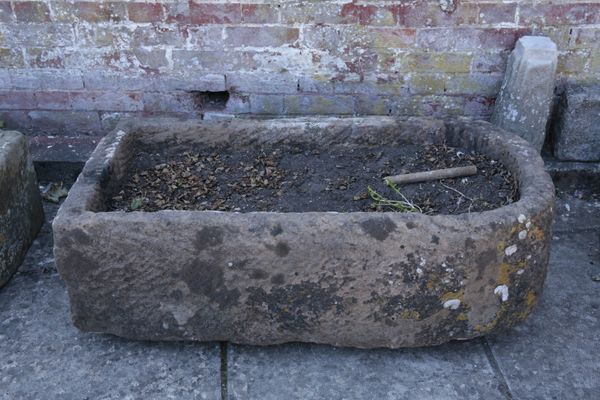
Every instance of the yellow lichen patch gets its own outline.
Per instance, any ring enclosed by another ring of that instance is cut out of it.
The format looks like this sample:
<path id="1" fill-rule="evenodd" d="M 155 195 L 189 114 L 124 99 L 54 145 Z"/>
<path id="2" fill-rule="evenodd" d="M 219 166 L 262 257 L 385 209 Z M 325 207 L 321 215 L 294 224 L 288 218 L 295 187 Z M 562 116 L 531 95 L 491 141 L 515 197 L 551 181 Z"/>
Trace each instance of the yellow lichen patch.
<path id="1" fill-rule="evenodd" d="M 514 272 L 515 272 L 516 268 L 513 266 L 507 263 L 502 263 L 499 268 L 499 276 L 498 274 L 497 282 L 500 284 L 508 285 L 510 282 L 510 274 Z"/>
<path id="2" fill-rule="evenodd" d="M 513 235 L 518 232 L 522 230 L 523 229 L 521 225 L 515 225 L 511 230 L 511 235 Z"/>
<path id="3" fill-rule="evenodd" d="M 518 314 L 518 318 L 522 320 L 523 319 L 524 319 L 530 314 L 534 307 L 537 301 L 537 297 L 535 292 L 532 290 L 528 291 L 528 292 L 524 302 L 525 306 L 523 310 Z"/>
<path id="4" fill-rule="evenodd" d="M 464 289 L 462 289 L 457 292 L 450 292 L 444 293 L 441 297 L 441 301 L 444 302 L 451 300 L 457 299 L 461 301 L 461 303 L 463 302 L 464 298 Z"/>
<path id="5" fill-rule="evenodd" d="M 463 321 L 467 320 L 468 319 L 467 315 L 463 312 L 462 312 L 457 315 L 456 320 Z"/>
<path id="6" fill-rule="evenodd" d="M 508 285 L 511 281 L 510 276 L 514 273 L 521 269 L 524 269 L 528 267 L 528 264 L 526 260 L 520 260 L 516 265 L 512 265 L 507 263 L 502 263 L 499 267 L 499 274 L 497 280 L 498 284 Z"/>
<path id="7" fill-rule="evenodd" d="M 401 318 L 405 319 L 409 319 L 420 320 L 420 314 L 418 311 L 414 310 L 403 310 L 401 314 Z"/>
<path id="8" fill-rule="evenodd" d="M 486 324 L 483 325 L 479 324 L 474 327 L 475 331 L 479 332 L 480 333 L 485 333 L 489 332 L 494 329 L 498 322 L 498 317 L 496 317 L 496 318 Z"/>
<path id="9" fill-rule="evenodd" d="M 504 253 L 504 251 L 506 247 L 506 243 L 504 241 L 500 241 L 497 246 L 497 250 L 501 253 Z"/>
<path id="10" fill-rule="evenodd" d="M 440 277 L 437 275 L 433 273 L 429 275 L 429 278 L 426 285 L 429 290 L 433 290 L 433 289 L 437 288 L 440 282 Z"/>
<path id="11" fill-rule="evenodd" d="M 517 265 L 519 268 L 520 269 L 524 269 L 528 267 L 528 264 L 526 260 L 522 260 L 518 262 Z"/>
<path id="12" fill-rule="evenodd" d="M 529 228 L 529 233 L 528 235 L 530 240 L 536 240 L 540 241 L 544 239 L 544 234 L 543 230 L 538 227 L 537 227 L 533 225 Z"/>

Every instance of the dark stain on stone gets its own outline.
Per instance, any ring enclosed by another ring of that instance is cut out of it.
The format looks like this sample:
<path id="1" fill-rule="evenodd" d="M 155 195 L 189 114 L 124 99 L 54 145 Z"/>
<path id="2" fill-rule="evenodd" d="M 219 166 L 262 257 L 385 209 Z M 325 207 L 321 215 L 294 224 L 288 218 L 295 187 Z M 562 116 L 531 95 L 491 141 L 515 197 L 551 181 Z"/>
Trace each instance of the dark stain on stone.
<path id="1" fill-rule="evenodd" d="M 255 269 L 251 271 L 250 276 L 251 279 L 261 280 L 262 279 L 266 279 L 270 276 L 269 275 L 266 271 L 259 269 Z"/>
<path id="2" fill-rule="evenodd" d="M 471 238 L 470 237 L 465 240 L 465 249 L 469 250 L 470 249 L 475 249 L 476 247 L 475 241 Z"/>
<path id="3" fill-rule="evenodd" d="M 171 292 L 171 296 L 174 300 L 179 301 L 181 301 L 183 298 L 183 293 L 178 289 L 175 290 Z"/>
<path id="4" fill-rule="evenodd" d="M 224 235 L 223 229 L 215 226 L 205 227 L 198 232 L 196 234 L 195 246 L 198 251 L 202 251 L 208 248 L 213 247 L 219 245 L 223 243 Z"/>
<path id="5" fill-rule="evenodd" d="M 377 293 L 367 303 L 373 303 L 375 305 L 374 317 L 375 321 L 385 321 L 387 319 L 396 320 L 405 312 L 414 313 L 416 319 L 421 320 L 431 317 L 442 309 L 442 305 L 438 296 L 432 294 L 420 293 L 412 295 L 406 295 L 402 294 L 393 296 L 383 296 Z"/>
<path id="6" fill-rule="evenodd" d="M 284 232 L 280 224 L 277 224 L 276 226 L 272 228 L 270 232 L 273 237 L 274 235 L 274 237 L 279 235 Z"/>
<path id="7" fill-rule="evenodd" d="M 225 285 L 222 268 L 215 264 L 198 260 L 181 269 L 180 277 L 188 286 L 192 292 L 198 294 L 206 296 L 213 302 L 218 304 L 221 309 L 231 307 L 236 305 L 240 296 L 238 288 L 230 290 Z"/>
<path id="8" fill-rule="evenodd" d="M 497 253 L 495 249 L 488 249 L 479 255 L 476 261 L 477 275 L 477 279 L 482 279 L 485 269 L 490 265 L 497 263 Z"/>
<path id="9" fill-rule="evenodd" d="M 362 221 L 360 224 L 363 231 L 374 238 L 379 241 L 385 240 L 390 234 L 396 230 L 397 226 L 392 220 L 387 217 L 382 218 L 372 218 Z"/>
<path id="10" fill-rule="evenodd" d="M 91 238 L 80 228 L 74 228 L 68 232 L 68 234 L 64 236 L 64 240 L 69 243 L 78 246 L 82 245 L 85 246 L 91 244 L 92 242 Z"/>
<path id="11" fill-rule="evenodd" d="M 332 286 L 324 288 L 318 283 L 305 281 L 298 284 L 289 285 L 273 288 L 269 293 L 260 287 L 253 287 L 249 288 L 248 304 L 263 313 L 266 305 L 269 318 L 278 322 L 282 329 L 292 332 L 310 332 L 318 323 L 322 315 L 333 309 L 336 315 L 343 313 L 343 299 L 337 295 L 337 288 Z"/>
<path id="12" fill-rule="evenodd" d="M 288 244 L 284 242 L 278 242 L 275 246 L 268 244 L 265 245 L 265 247 L 274 252 L 277 256 L 281 257 L 285 257 L 289 254 L 290 250 L 290 248 Z"/>
<path id="13" fill-rule="evenodd" d="M 284 274 L 280 273 L 275 275 L 271 278 L 271 283 L 277 285 L 281 285 L 285 282 L 284 278 Z"/>
<path id="14" fill-rule="evenodd" d="M 439 244 L 439 237 L 436 235 L 432 235 L 431 239 L 431 243 L 435 244 Z"/>
<path id="15" fill-rule="evenodd" d="M 410 221 L 406 223 L 406 227 L 409 229 L 413 229 L 417 226 L 416 225 L 414 222 Z"/>

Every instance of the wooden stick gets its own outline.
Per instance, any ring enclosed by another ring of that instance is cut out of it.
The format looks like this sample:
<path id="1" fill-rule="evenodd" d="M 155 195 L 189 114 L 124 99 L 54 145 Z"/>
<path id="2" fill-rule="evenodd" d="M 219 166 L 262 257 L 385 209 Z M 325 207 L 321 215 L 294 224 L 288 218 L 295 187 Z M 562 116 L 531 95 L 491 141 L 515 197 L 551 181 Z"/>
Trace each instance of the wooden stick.
<path id="1" fill-rule="evenodd" d="M 473 175 L 477 173 L 477 169 L 475 165 L 469 165 L 471 166 L 450 168 L 435 170 L 390 176 L 387 177 L 383 180 L 396 184 L 405 184 L 451 178 Z"/>

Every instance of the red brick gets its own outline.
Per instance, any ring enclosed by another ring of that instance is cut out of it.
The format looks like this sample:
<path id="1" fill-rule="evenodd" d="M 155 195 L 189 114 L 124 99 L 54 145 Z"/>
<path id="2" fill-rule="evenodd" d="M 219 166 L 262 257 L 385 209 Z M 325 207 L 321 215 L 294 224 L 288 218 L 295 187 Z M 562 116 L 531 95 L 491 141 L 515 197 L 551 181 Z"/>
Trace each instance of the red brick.
<path id="1" fill-rule="evenodd" d="M 0 109 L 19 110 L 30 110 L 36 108 L 33 92 L 27 91 L 0 91 Z"/>
<path id="2" fill-rule="evenodd" d="M 226 29 L 227 39 L 227 43 L 233 46 L 272 47 L 282 46 L 287 44 L 290 45 L 296 42 L 299 37 L 299 31 L 297 28 L 277 27 L 230 27 Z"/>
<path id="3" fill-rule="evenodd" d="M 493 111 L 495 103 L 496 97 L 474 96 L 466 96 L 463 108 L 464 115 L 469 116 L 485 117 L 491 115 Z"/>
<path id="4" fill-rule="evenodd" d="M 13 21 L 14 18 L 10 2 L 8 1 L 0 1 L 0 22 L 9 22 Z"/>
<path id="5" fill-rule="evenodd" d="M 230 4 L 196 3 L 192 2 L 189 4 L 190 10 L 190 17 L 191 23 L 198 24 L 233 24 L 241 22 L 241 4 L 238 3 Z"/>
<path id="6" fill-rule="evenodd" d="M 92 91 L 86 91 L 82 92 L 70 92 L 71 101 L 70 105 L 73 110 L 108 111 L 139 111 L 143 110 L 142 94 L 135 92 L 118 92 L 112 91 L 108 92 Z"/>
<path id="7" fill-rule="evenodd" d="M 514 3 L 508 4 L 499 3 L 495 4 L 479 4 L 479 24 L 487 25 L 505 23 L 515 23 L 515 17 L 517 5 Z"/>
<path id="8" fill-rule="evenodd" d="M 442 11 L 437 3 L 433 4 L 430 2 L 418 1 L 413 3 L 404 4 L 397 8 L 398 16 L 397 18 L 400 25 L 408 27 L 434 27 L 466 25 L 473 25 L 477 23 L 478 17 L 478 8 L 473 4 L 460 4 L 454 12 L 448 13 Z"/>
<path id="9" fill-rule="evenodd" d="M 327 25 L 336 24 L 345 24 L 354 22 L 352 17 L 341 17 L 341 4 L 326 2 L 295 2 L 293 3 L 283 3 L 281 9 L 281 22 L 284 24 L 294 24 L 300 22 L 307 24 Z"/>
<path id="10" fill-rule="evenodd" d="M 111 21 L 117 22 L 123 20 L 125 9 L 123 3 L 109 3 L 87 2 L 77 2 L 72 5 L 76 19 L 90 22 Z M 68 11 L 65 16 L 65 18 L 68 17 Z"/>
<path id="11" fill-rule="evenodd" d="M 0 48 L 0 68 L 20 68 L 25 66 L 25 63 L 22 51 L 18 48 L 13 47 L 9 48 Z"/>
<path id="12" fill-rule="evenodd" d="M 531 32 L 531 28 L 480 28 L 470 27 L 468 28 L 440 28 L 420 29 L 417 33 L 417 47 L 430 50 L 443 51 L 451 50 L 490 49 L 513 49 L 516 41 L 519 38 Z"/>
<path id="13" fill-rule="evenodd" d="M 151 22 L 156 22 L 164 20 L 164 15 L 162 5 L 159 3 L 139 3 L 128 3 L 128 10 L 129 20 L 140 23 Z"/>
<path id="14" fill-rule="evenodd" d="M 525 4 L 520 7 L 520 23 L 523 25 L 559 25 L 570 24 L 574 25 L 587 24 L 595 24 L 600 23 L 600 3 L 578 3 L 574 4 Z"/>
<path id="15" fill-rule="evenodd" d="M 23 2 L 14 2 L 14 9 L 16 16 L 17 20 L 21 22 L 46 22 L 50 21 L 50 12 L 47 5 L 45 3 L 33 1 L 27 1 Z"/>
<path id="16" fill-rule="evenodd" d="M 356 3 L 356 0 L 351 3 L 344 4 L 342 8 L 340 13 L 342 17 L 346 18 L 350 18 L 353 22 L 357 22 L 363 25 L 369 25 L 371 22 L 376 11 L 377 7 L 373 5 L 361 5 Z"/>
<path id="17" fill-rule="evenodd" d="M 61 91 L 36 91 L 34 94 L 36 109 L 41 110 L 63 110 L 69 106 L 70 100 L 69 93 Z"/>
<path id="18" fill-rule="evenodd" d="M 279 18 L 279 8 L 277 5 L 267 4 L 243 4 L 241 10 L 242 15 L 241 16 L 242 22 L 249 23 L 274 23 L 278 22 Z"/>
<path id="19" fill-rule="evenodd" d="M 165 21 L 168 23 L 173 23 L 186 24 L 190 23 L 190 7 L 188 2 L 177 2 L 175 3 L 166 3 L 163 5 L 165 14 Z"/>
<path id="20" fill-rule="evenodd" d="M 53 51 L 52 49 L 38 48 L 28 48 L 26 51 L 28 60 L 28 64 L 32 67 L 39 68 L 64 68 L 64 64 L 62 55 L 60 51 Z"/>
<path id="21" fill-rule="evenodd" d="M 413 46 L 415 42 L 416 33 L 415 29 L 397 28 L 375 28 L 370 31 L 374 38 L 374 42 L 373 46 L 377 48 L 405 48 Z"/>

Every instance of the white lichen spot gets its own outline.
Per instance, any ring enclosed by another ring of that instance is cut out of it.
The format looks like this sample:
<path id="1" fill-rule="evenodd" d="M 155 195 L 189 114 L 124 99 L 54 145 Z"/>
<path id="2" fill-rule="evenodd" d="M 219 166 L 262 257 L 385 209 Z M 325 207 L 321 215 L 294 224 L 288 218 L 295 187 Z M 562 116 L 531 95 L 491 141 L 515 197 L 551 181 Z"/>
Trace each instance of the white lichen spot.
<path id="1" fill-rule="evenodd" d="M 519 269 L 517 272 L 518 275 L 520 275 L 524 273 L 524 269 Z"/>
<path id="2" fill-rule="evenodd" d="M 508 300 L 509 296 L 509 291 L 508 286 L 504 285 L 499 285 L 501 286 L 497 286 L 494 291 L 494 294 L 499 295 L 501 298 L 502 302 L 506 302 Z"/>
<path id="3" fill-rule="evenodd" d="M 570 212 L 571 210 L 571 208 L 569 204 L 566 204 L 564 205 L 566 210 L 568 211 L 566 212 Z"/>
<path id="4" fill-rule="evenodd" d="M 531 226 L 532 225 L 531 222 L 527 222 L 525 226 L 526 226 L 526 227 L 528 230 Z"/>
<path id="5" fill-rule="evenodd" d="M 231 262 L 229 262 L 228 265 L 229 267 L 233 267 L 233 263 Z"/>
<path id="6" fill-rule="evenodd" d="M 517 245 L 511 245 L 505 249 L 505 253 L 507 256 L 511 256 L 513 254 L 517 251 Z"/>
<path id="7" fill-rule="evenodd" d="M 422 267 L 424 267 L 426 264 L 426 260 L 422 257 L 420 257 L 420 261 L 419 265 Z"/>
<path id="8" fill-rule="evenodd" d="M 533 256 L 529 255 L 525 258 L 528 260 L 532 258 L 532 257 Z"/>
<path id="9" fill-rule="evenodd" d="M 518 219 L 518 222 L 521 223 L 521 224 L 525 222 L 527 218 L 526 217 L 525 215 L 521 214 L 520 214 L 517 219 Z"/>
<path id="10" fill-rule="evenodd" d="M 422 273 L 423 275 L 423 270 L 421 268 L 417 268 L 416 270 L 417 274 L 421 275 Z"/>
<path id="11" fill-rule="evenodd" d="M 455 310 L 459 308 L 461 303 L 462 302 L 458 299 L 452 299 L 445 301 L 443 304 L 443 308 L 448 309 Z"/>
<path id="12" fill-rule="evenodd" d="M 527 238 L 527 230 L 523 230 L 519 232 L 518 237 L 521 240 L 523 240 Z"/>
<path id="13" fill-rule="evenodd" d="M 456 9 L 456 5 L 455 0 L 439 0 L 439 5 L 441 10 L 447 13 L 451 13 L 452 12 Z"/>

